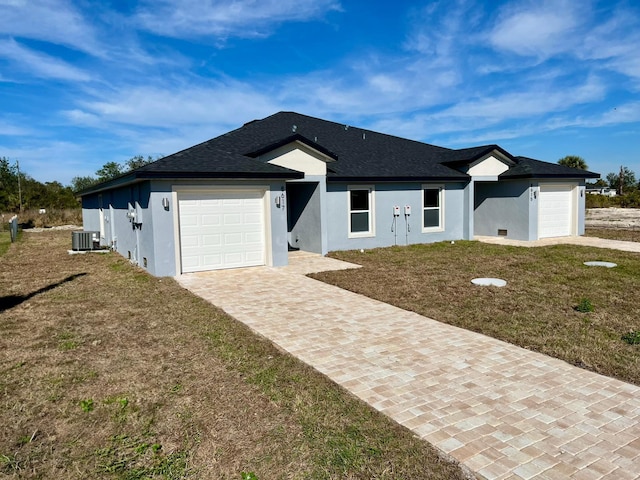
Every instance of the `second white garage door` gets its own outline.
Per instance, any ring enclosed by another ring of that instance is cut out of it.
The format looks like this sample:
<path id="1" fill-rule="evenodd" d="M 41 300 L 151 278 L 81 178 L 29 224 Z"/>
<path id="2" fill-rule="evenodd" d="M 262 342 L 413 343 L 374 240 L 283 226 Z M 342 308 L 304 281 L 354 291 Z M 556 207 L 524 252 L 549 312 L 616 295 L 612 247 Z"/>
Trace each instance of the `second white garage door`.
<path id="1" fill-rule="evenodd" d="M 570 236 L 574 234 L 574 185 L 540 184 L 539 213 L 539 238 L 544 238 L 566 236 Z"/>
<path id="2" fill-rule="evenodd" d="M 180 234 L 180 254 L 183 273 L 219 269 L 265 265 L 264 191 L 255 190 L 238 192 L 178 193 Z"/>

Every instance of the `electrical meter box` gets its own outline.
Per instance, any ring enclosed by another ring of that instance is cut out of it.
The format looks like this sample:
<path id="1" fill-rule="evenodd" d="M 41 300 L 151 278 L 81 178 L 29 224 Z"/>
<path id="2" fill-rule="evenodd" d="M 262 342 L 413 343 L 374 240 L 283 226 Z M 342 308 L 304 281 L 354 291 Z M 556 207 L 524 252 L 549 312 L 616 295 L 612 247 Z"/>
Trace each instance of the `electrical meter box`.
<path id="1" fill-rule="evenodd" d="M 398 206 L 394 206 L 393 209 L 393 215 L 395 216 L 399 216 L 400 214 L 400 207 Z"/>
<path id="2" fill-rule="evenodd" d="M 404 214 L 407 215 L 411 215 L 411 206 L 409 205 L 405 205 L 404 208 Z"/>

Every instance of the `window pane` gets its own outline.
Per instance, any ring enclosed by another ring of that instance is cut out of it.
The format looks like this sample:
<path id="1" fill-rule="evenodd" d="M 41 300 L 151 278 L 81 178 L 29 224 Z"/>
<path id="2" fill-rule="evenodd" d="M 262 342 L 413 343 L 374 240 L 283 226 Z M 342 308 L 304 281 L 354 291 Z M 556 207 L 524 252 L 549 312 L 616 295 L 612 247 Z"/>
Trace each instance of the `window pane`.
<path id="1" fill-rule="evenodd" d="M 369 232 L 369 212 L 364 212 L 362 213 L 351 213 L 351 233 L 362 232 Z"/>
<path id="2" fill-rule="evenodd" d="M 351 190 L 350 192 L 351 210 L 369 210 L 369 190 Z"/>
<path id="3" fill-rule="evenodd" d="M 424 212 L 424 228 L 435 227 L 440 227 L 440 209 L 425 209 Z"/>
<path id="4" fill-rule="evenodd" d="M 424 189 L 424 207 L 439 207 L 439 189 Z"/>

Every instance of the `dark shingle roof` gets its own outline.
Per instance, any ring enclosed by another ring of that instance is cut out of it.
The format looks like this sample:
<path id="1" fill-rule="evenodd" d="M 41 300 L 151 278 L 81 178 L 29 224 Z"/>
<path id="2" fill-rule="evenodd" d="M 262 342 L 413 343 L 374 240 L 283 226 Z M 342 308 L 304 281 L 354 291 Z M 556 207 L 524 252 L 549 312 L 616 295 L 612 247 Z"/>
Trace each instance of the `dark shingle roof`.
<path id="1" fill-rule="evenodd" d="M 211 142 L 206 142 L 163 158 L 140 168 L 135 172 L 142 178 L 180 178 L 197 176 L 201 178 L 213 177 L 230 178 L 278 178 L 287 179 L 302 178 L 303 174 L 282 167 L 264 162 L 236 153 L 218 149 Z"/>
<path id="2" fill-rule="evenodd" d="M 526 157 L 519 156 L 515 157 L 516 165 L 512 167 L 507 171 L 500 175 L 500 178 L 505 179 L 530 178 L 597 178 L 601 176 L 596 173 L 569 167 L 553 163 L 541 161 Z"/>
<path id="3" fill-rule="evenodd" d="M 508 159 L 514 161 L 513 156 L 508 152 L 495 144 L 486 145 L 467 148 L 463 149 L 451 150 L 443 155 L 442 163 L 449 166 L 456 167 L 467 165 L 495 151 L 498 151 Z"/>
<path id="4" fill-rule="evenodd" d="M 292 112 L 280 112 L 262 120 L 250 122 L 238 129 L 211 140 L 219 149 L 232 151 L 245 155 L 254 155 L 271 145 L 281 144 L 282 139 L 295 135 L 299 139 L 307 139 L 311 144 L 322 147 L 325 154 L 337 160 L 328 164 L 327 180 L 382 179 L 388 180 L 415 179 L 467 180 L 468 175 L 440 163 L 443 153 L 452 151 L 445 148 L 307 116 Z"/>
<path id="5" fill-rule="evenodd" d="M 293 112 L 280 112 L 263 119 L 249 122 L 239 128 L 197 145 L 163 158 L 118 178 L 91 188 L 81 194 L 92 193 L 119 184 L 154 178 L 228 178 L 245 179 L 250 178 L 295 179 L 304 177 L 303 173 L 258 160 L 260 155 L 294 141 L 301 142 L 327 156 L 327 181 L 426 181 L 430 180 L 449 181 L 467 181 L 470 177 L 461 171 L 463 167 L 496 150 L 515 164 L 499 178 L 508 179 L 536 177 L 573 178 L 597 178 L 598 174 L 522 157 L 514 157 L 497 145 L 487 145 L 455 150 L 311 117 Z"/>

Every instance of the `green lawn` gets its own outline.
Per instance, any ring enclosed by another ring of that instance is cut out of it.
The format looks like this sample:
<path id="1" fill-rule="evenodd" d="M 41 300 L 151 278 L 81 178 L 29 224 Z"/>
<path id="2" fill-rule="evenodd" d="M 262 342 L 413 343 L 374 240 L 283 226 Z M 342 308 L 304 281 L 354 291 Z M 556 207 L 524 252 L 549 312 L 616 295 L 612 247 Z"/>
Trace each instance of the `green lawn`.
<path id="1" fill-rule="evenodd" d="M 632 345 L 623 340 L 623 336 L 640 330 L 640 254 L 566 245 L 532 248 L 506 246 L 462 241 L 371 250 L 361 254 L 358 250 L 331 254 L 335 258 L 363 265 L 361 269 L 319 273 L 313 277 L 446 323 L 478 332 L 556 357 L 578 366 L 640 385 L 640 345 Z M 496 277 L 508 280 L 505 288 L 475 286 L 469 282 L 476 277 Z M 590 260 L 605 260 L 619 264 L 617 268 L 587 267 L 582 263 Z M 576 310 L 580 306 L 593 306 L 593 312 L 585 313 Z"/>

